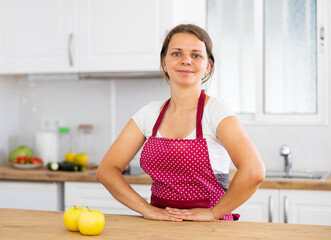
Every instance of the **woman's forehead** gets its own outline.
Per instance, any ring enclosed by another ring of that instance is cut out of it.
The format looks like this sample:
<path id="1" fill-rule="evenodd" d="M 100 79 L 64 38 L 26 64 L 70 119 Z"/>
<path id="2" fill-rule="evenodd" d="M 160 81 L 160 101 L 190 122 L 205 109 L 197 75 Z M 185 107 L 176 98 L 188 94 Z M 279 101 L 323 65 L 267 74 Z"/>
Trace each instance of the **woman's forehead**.
<path id="1" fill-rule="evenodd" d="M 206 51 L 206 47 L 204 42 L 199 39 L 196 35 L 188 33 L 177 33 L 173 35 L 169 43 L 169 45 L 168 50 L 175 49 L 188 49 L 198 51 Z"/>

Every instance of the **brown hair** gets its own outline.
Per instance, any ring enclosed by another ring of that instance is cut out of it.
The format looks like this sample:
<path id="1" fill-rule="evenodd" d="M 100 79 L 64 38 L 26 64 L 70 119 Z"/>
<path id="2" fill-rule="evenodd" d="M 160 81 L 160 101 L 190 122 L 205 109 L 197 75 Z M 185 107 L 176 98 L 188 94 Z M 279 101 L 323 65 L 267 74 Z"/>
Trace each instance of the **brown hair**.
<path id="1" fill-rule="evenodd" d="M 211 66 L 211 69 L 203 79 L 202 83 L 204 83 L 210 79 L 214 71 L 214 61 L 215 63 L 214 57 L 212 51 L 212 42 L 207 32 L 203 29 L 193 24 L 180 24 L 173 28 L 167 35 L 163 43 L 163 45 L 160 53 L 160 57 L 161 67 L 165 76 L 166 80 L 169 80 L 169 76 L 168 73 L 164 72 L 164 70 L 162 67 L 162 63 L 166 55 L 168 48 L 170 42 L 173 35 L 179 33 L 187 33 L 192 34 L 198 37 L 201 41 L 205 43 L 206 50 L 207 52 L 208 60 Z"/>

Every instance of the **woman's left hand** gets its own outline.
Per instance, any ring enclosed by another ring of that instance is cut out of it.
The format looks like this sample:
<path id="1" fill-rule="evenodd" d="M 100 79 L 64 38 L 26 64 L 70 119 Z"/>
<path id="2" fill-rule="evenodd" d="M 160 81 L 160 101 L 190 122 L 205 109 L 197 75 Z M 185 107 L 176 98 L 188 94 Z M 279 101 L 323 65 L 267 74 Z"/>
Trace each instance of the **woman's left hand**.
<path id="1" fill-rule="evenodd" d="M 219 219 L 215 218 L 215 217 L 212 212 L 212 208 L 202 208 L 184 209 L 180 209 L 167 207 L 166 209 L 168 212 L 170 214 L 176 217 L 176 218 L 180 218 L 184 220 L 199 221 L 216 221 Z"/>

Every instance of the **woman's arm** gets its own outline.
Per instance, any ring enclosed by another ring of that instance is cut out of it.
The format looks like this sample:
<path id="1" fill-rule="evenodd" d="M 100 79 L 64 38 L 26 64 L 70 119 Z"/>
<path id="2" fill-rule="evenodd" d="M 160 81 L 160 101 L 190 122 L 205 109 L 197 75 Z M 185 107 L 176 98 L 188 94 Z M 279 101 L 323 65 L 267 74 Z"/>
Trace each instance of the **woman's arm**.
<path id="1" fill-rule="evenodd" d="M 167 211 L 177 217 L 180 217 L 186 220 L 211 221 L 214 221 L 231 212 L 250 198 L 258 188 L 260 184 L 264 179 L 265 169 L 261 158 L 256 148 L 248 136 L 238 118 L 234 116 L 230 116 L 221 121 L 217 128 L 217 137 L 229 154 L 233 162 L 237 169 L 237 171 L 228 189 L 224 195 L 212 209 L 205 209 L 199 208 L 188 210 L 184 210 L 168 208 Z"/>
<path id="2" fill-rule="evenodd" d="M 212 210 L 213 214 L 217 219 L 229 213 L 241 205 L 251 197 L 259 187 L 260 183 L 264 180 L 265 172 L 264 164 L 256 148 L 244 129 L 239 119 L 233 115 L 222 120 L 217 129 L 217 135 L 219 140 L 228 152 L 231 159 L 237 169 L 236 173 L 230 184 L 229 188 L 223 197 L 219 201 Z"/>
<path id="3" fill-rule="evenodd" d="M 165 220 L 180 221 L 181 219 L 170 215 L 167 211 L 152 206 L 138 194 L 133 190 L 131 186 L 127 183 L 122 174 L 123 169 L 127 166 L 146 140 L 144 136 L 139 129 L 133 120 L 131 119 L 127 124 L 119 136 L 109 149 L 98 167 L 96 175 L 97 181 L 103 184 L 106 188 L 117 200 L 131 209 L 142 214 L 145 218 L 150 219 Z"/>

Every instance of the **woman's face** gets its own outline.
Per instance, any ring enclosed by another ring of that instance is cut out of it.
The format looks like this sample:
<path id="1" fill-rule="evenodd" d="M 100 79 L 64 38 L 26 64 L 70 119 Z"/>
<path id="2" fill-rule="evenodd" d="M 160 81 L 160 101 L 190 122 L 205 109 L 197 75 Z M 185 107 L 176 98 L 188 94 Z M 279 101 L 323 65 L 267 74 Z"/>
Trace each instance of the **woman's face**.
<path id="1" fill-rule="evenodd" d="M 197 84 L 201 85 L 201 79 L 209 72 L 211 67 L 208 58 L 205 45 L 200 39 L 193 34 L 185 33 L 178 33 L 173 35 L 169 43 L 168 49 L 165 57 L 162 62 L 162 66 L 164 71 L 168 73 L 170 79 L 170 83 L 176 83 L 182 85 L 186 85 Z"/>

